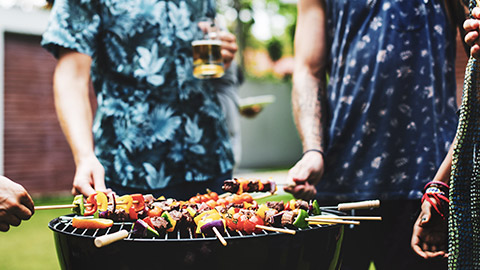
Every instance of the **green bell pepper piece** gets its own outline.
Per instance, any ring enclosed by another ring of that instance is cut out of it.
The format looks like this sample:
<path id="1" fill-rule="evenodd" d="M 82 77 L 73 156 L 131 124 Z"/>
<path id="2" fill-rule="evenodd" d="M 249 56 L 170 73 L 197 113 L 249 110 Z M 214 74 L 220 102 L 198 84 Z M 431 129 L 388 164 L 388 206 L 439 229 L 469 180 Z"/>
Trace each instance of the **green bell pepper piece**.
<path id="1" fill-rule="evenodd" d="M 72 204 L 76 206 L 72 208 L 72 211 L 74 214 L 83 216 L 85 211 L 84 201 L 83 199 L 83 195 L 79 195 L 75 196 Z"/>
<path id="2" fill-rule="evenodd" d="M 293 223 L 294 226 L 298 228 L 302 228 L 303 229 L 308 227 L 309 226 L 307 221 L 305 219 L 309 217 L 308 212 L 303 209 L 299 209 L 298 215 Z"/>
<path id="3" fill-rule="evenodd" d="M 317 201 L 318 200 L 313 200 L 312 205 L 312 214 L 315 215 L 321 215 L 321 210 L 319 205 Z"/>

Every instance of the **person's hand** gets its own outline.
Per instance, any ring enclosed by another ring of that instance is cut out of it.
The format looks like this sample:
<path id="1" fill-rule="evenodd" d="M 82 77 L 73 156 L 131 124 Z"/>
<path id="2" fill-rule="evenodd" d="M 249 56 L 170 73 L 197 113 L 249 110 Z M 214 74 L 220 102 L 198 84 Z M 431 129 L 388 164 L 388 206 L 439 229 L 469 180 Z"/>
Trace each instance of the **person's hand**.
<path id="1" fill-rule="evenodd" d="M 473 19 L 466 19 L 463 25 L 464 28 L 467 32 L 464 39 L 466 43 L 470 46 L 470 54 L 474 57 L 478 59 L 480 56 L 480 50 L 479 29 L 480 23 L 479 18 L 480 20 L 480 9 L 479 7 L 475 7 L 472 11 L 472 13 Z"/>
<path id="2" fill-rule="evenodd" d="M 287 182 L 293 182 L 294 185 L 285 187 L 284 190 L 292 194 L 296 198 L 300 199 L 309 200 L 315 198 L 317 191 L 315 186 L 320 180 L 323 175 L 324 171 L 324 162 L 323 157 L 320 153 L 316 152 L 306 152 L 302 157 L 294 166 L 289 170 L 287 178 Z"/>
<path id="3" fill-rule="evenodd" d="M 104 168 L 95 155 L 90 156 L 82 159 L 77 163 L 76 172 L 74 178 L 72 192 L 73 195 L 77 195 L 82 194 L 86 196 L 96 193 L 96 191 L 102 191 L 107 193 L 111 193 L 111 190 L 106 188 L 104 176 L 105 176 L 105 172 Z"/>
<path id="4" fill-rule="evenodd" d="M 411 242 L 412 249 L 420 256 L 427 259 L 442 257 L 447 257 L 447 252 L 448 220 L 441 217 L 434 211 L 432 205 L 426 199 L 422 204 L 420 213 L 414 225 Z"/>
<path id="5" fill-rule="evenodd" d="M 21 224 L 21 220 L 28 220 L 34 213 L 34 205 L 33 201 L 27 191 L 19 184 L 12 181 L 4 176 L 0 176 L 0 231 L 5 232 L 9 230 L 10 226 L 17 226 Z"/>
<path id="6" fill-rule="evenodd" d="M 233 60 L 238 49 L 238 47 L 236 41 L 236 36 L 231 33 L 224 31 L 220 31 L 219 36 L 219 38 L 222 42 L 221 48 L 221 52 L 224 63 L 225 68 L 227 69 L 230 65 Z"/>

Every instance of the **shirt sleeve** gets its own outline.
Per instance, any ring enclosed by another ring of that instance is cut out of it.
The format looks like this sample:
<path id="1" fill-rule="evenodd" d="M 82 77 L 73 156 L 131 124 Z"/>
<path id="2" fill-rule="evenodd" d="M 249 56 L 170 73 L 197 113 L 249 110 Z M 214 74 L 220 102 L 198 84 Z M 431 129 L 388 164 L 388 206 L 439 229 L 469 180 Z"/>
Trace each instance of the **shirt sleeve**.
<path id="1" fill-rule="evenodd" d="M 56 0 L 51 12 L 47 28 L 42 37 L 41 45 L 56 57 L 58 58 L 58 52 L 60 47 L 62 47 L 86 54 L 93 57 L 96 50 L 98 35 L 101 24 L 101 18 L 98 11 L 97 1 L 75 0 Z"/>

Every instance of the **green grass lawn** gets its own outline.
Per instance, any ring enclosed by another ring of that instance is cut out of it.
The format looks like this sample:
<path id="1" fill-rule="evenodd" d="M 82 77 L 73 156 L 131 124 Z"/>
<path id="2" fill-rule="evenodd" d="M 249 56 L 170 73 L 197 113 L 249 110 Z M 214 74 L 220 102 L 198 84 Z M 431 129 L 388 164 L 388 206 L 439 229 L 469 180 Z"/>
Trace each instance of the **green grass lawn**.
<path id="1" fill-rule="evenodd" d="M 19 227 L 11 227 L 8 233 L 0 232 L 0 269 L 5 270 L 22 270 L 26 269 L 33 270 L 51 270 L 60 269 L 54 244 L 53 233 L 48 227 L 49 221 L 59 216 L 71 213 L 69 209 L 61 209 L 59 210 L 40 210 L 35 213 L 29 221 L 23 221 Z M 64 204 L 68 204 L 72 202 L 72 197 L 54 198 L 34 199 L 36 205 Z"/>

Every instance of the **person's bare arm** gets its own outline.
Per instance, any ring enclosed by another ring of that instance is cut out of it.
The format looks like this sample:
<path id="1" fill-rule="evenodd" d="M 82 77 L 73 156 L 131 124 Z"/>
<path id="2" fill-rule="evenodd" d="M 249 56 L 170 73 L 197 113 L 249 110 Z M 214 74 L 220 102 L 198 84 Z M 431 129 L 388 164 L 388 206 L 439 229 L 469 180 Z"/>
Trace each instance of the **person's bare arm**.
<path id="1" fill-rule="evenodd" d="M 293 76 L 292 105 L 295 123 L 302 141 L 303 151 L 311 149 L 323 150 L 323 108 L 322 103 L 325 99 L 327 47 L 326 42 L 326 23 L 325 4 L 323 0 L 299 0 L 298 5 L 298 17 L 295 38 L 295 62 Z M 285 190 L 290 192 L 298 198 L 311 198 L 317 193 L 313 185 L 317 183 L 323 175 L 324 165 L 323 156 L 318 152 L 311 151 L 302 156 L 302 157 L 289 172 L 287 181 L 292 181 L 297 184 L 293 187 L 289 187 Z"/>
<path id="2" fill-rule="evenodd" d="M 65 49 L 61 49 L 57 65 L 54 76 L 54 93 L 55 105 L 59 122 L 69 144 L 73 154 L 76 166 L 76 171 L 73 183 L 72 193 L 77 194 L 81 193 L 88 196 L 98 190 L 106 190 L 104 179 L 104 170 L 94 153 L 94 146 L 92 130 L 92 111 L 89 96 L 91 58 L 84 54 Z"/>
<path id="3" fill-rule="evenodd" d="M 411 246 L 415 253 L 426 259 L 440 257 L 447 257 L 447 239 L 448 231 L 447 224 L 448 220 L 441 217 L 436 213 L 432 205 L 428 200 L 424 200 L 421 206 L 421 211 L 414 225 L 411 241 Z M 433 180 L 442 182 L 448 184 L 450 179 L 452 158 L 455 141 L 450 148 L 448 153 L 437 172 Z"/>

